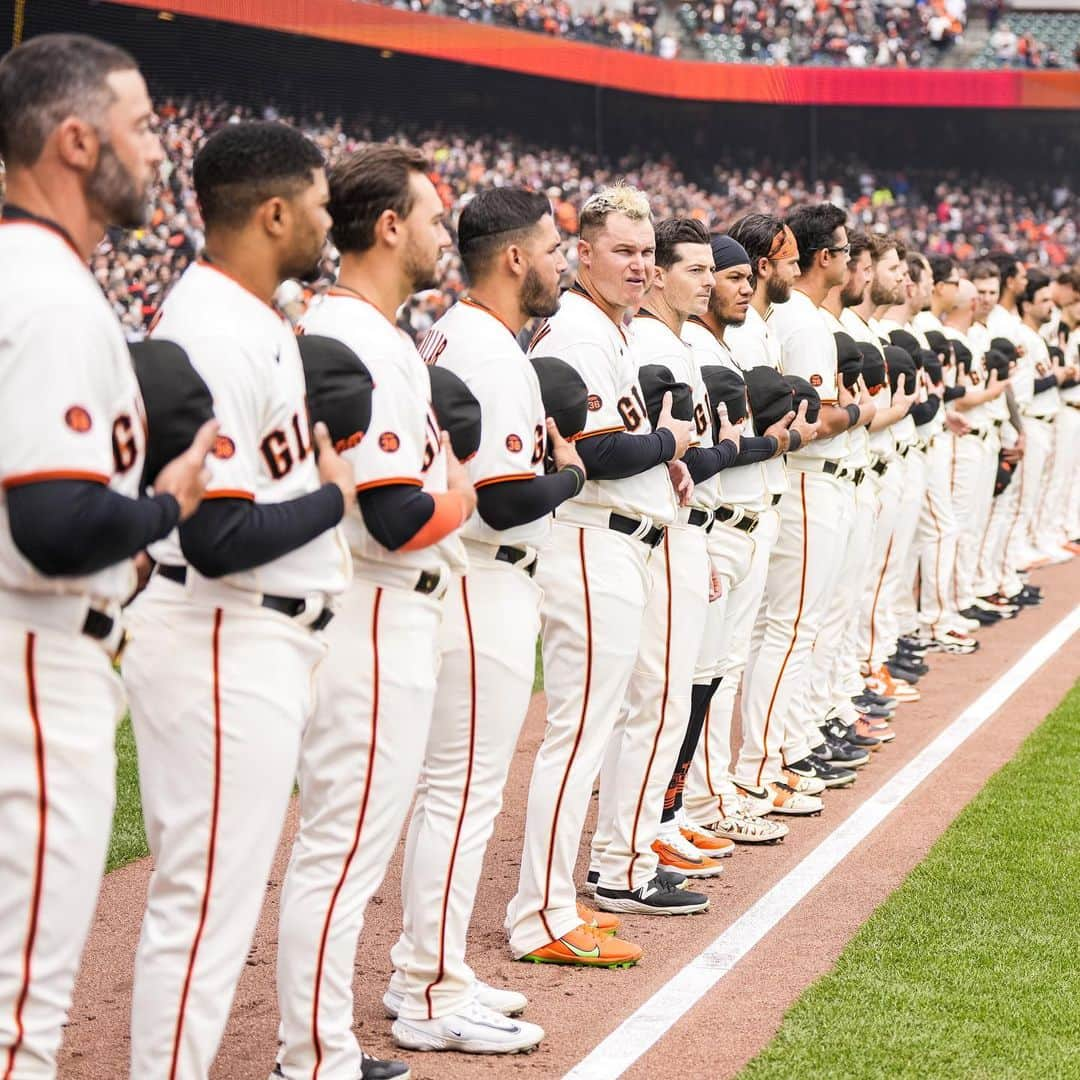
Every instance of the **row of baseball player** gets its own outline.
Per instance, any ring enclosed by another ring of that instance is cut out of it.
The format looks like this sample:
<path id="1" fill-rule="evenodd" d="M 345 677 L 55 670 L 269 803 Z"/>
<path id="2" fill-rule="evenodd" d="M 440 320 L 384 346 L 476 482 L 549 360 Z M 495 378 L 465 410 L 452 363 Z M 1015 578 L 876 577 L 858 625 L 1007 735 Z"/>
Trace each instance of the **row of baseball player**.
<path id="1" fill-rule="evenodd" d="M 496 1053 L 529 1050 L 544 1037 L 519 993 L 478 982 L 464 954 L 481 864 L 531 693 L 535 642 L 541 634 L 549 721 L 530 785 L 520 882 L 505 919 L 512 954 L 523 961 L 614 967 L 635 964 L 642 951 L 619 934 L 621 914 L 690 914 L 709 905 L 686 881 L 716 875 L 734 843 L 777 842 L 788 829 L 766 815 L 819 813 L 825 787 L 846 784 L 884 740 L 895 700 L 914 700 L 926 648 L 971 651 L 970 632 L 1039 599 L 1016 575 L 1037 558 L 1063 558 L 1080 510 L 1070 481 L 1075 368 L 1054 361 L 1038 331 L 1051 313 L 1050 286 L 1015 265 L 982 333 L 972 304 L 997 284 L 847 231 L 842 211 L 825 204 L 781 220 L 753 214 L 714 238 L 692 219 L 652 222 L 647 196 L 625 185 L 600 191 L 581 208 L 578 280 L 560 296 L 565 260 L 546 197 L 513 188 L 480 192 L 460 216 L 456 241 L 471 287 L 417 349 L 394 323 L 402 302 L 433 283 L 450 238 L 424 156 L 400 145 L 372 145 L 332 165 L 293 127 L 267 123 L 228 124 L 203 145 L 193 167 L 207 247 L 167 296 L 148 342 L 130 351 L 86 264 L 106 225 L 138 226 L 161 155 L 144 82 L 128 54 L 87 37 L 38 37 L 0 62 L 0 148 L 8 170 L 0 262 L 0 381 L 8 417 L 0 455 L 3 808 L 0 1046 L 6 1078 L 51 1076 L 109 840 L 116 722 L 130 703 L 153 871 L 135 964 L 130 1069 L 136 1078 L 208 1076 L 253 934 L 294 781 L 300 779 L 300 823 L 281 896 L 278 957 L 279 1049 L 275 1077 L 406 1078 L 409 1066 L 364 1055 L 352 1031 L 352 976 L 363 919 L 413 805 L 405 853 L 403 925 L 384 1002 L 402 1048 Z M 337 283 L 291 327 L 270 303 L 279 283 L 316 265 L 329 232 L 342 258 Z M 601 798 L 587 881 L 596 911 L 579 903 L 573 874 L 596 775 Z M 734 697 L 745 667 L 739 759 L 729 760 Z M 1069 329 L 1080 312 L 1060 295 L 1055 325 Z M 528 357 L 517 337 L 540 318 Z M 140 564 L 154 570 L 133 603 Z"/>

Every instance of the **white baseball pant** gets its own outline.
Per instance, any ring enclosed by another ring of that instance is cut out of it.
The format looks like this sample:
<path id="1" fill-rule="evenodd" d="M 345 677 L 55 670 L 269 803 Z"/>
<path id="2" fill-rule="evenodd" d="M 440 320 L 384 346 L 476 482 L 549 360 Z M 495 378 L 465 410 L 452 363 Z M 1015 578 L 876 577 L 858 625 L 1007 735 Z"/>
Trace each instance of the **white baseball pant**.
<path id="1" fill-rule="evenodd" d="M 1059 458 L 1062 426 L 1060 412 L 1047 421 L 1037 421 L 1046 439 L 1046 457 L 1041 476 L 1040 489 L 1035 501 L 1035 506 L 1029 526 L 1028 540 L 1040 555 L 1056 555 L 1063 541 L 1053 528 L 1055 500 L 1060 497 Z"/>
<path id="2" fill-rule="evenodd" d="M 1012 596 L 1022 588 L 1022 583 L 1008 557 L 1010 536 L 1017 528 L 1024 477 L 1024 460 L 1013 465 L 1012 479 L 1007 488 L 999 495 L 994 496 L 979 551 L 978 566 L 974 588 L 978 596 L 982 597 L 997 593 L 1006 596 Z M 1007 448 L 1016 444 L 1016 434 L 1011 424 L 1004 424 L 1000 430 L 1001 445 Z M 996 482 L 997 466 L 995 462 L 993 474 Z"/>
<path id="3" fill-rule="evenodd" d="M 469 574 L 454 579 L 448 594 L 440 643 L 441 658 L 432 723 L 407 841 L 402 886 L 404 929 L 391 953 L 394 969 L 390 987 L 404 996 L 400 1016 L 424 1020 L 453 1014 L 471 998 L 476 977 L 466 962 L 466 939 L 487 844 L 502 805 L 503 789 L 531 695 L 540 618 L 541 587 L 519 566 L 476 555 L 476 545 L 469 545 Z"/>
<path id="4" fill-rule="evenodd" d="M 1051 445 L 1051 425 L 1044 420 L 1033 417 L 1024 417 L 1025 450 L 1020 477 L 1019 503 L 1016 515 L 1007 535 L 1006 560 L 1011 567 L 1021 571 L 1038 557 L 1034 544 L 1034 535 L 1040 501 L 1046 486 L 1046 471 Z"/>
<path id="5" fill-rule="evenodd" d="M 876 520 L 867 572 L 866 587 L 860 601 L 855 653 L 863 673 L 879 670 L 892 651 L 893 643 L 888 641 L 890 613 L 888 609 L 889 600 L 886 584 L 896 548 L 896 534 L 903 490 L 907 472 L 905 459 L 898 457 L 890 462 L 878 485 L 879 510 Z"/>
<path id="6" fill-rule="evenodd" d="M 944 632 L 956 615 L 953 584 L 958 527 L 950 489 L 950 471 L 953 437 L 945 432 L 934 438 L 926 453 L 926 490 L 921 509 L 915 544 L 919 555 L 920 583 L 918 621 L 921 628 L 934 635 Z"/>
<path id="7" fill-rule="evenodd" d="M 892 554 L 885 582 L 885 632 L 882 643 L 888 657 L 895 651 L 898 636 L 917 631 L 918 620 L 914 599 L 915 576 L 920 554 L 916 543 L 927 484 L 927 459 L 924 451 L 911 449 L 904 460 L 906 467 Z"/>
<path id="8" fill-rule="evenodd" d="M 214 1060 L 255 929 L 295 777 L 302 733 L 314 706 L 314 678 L 327 649 L 320 636 L 283 615 L 238 601 L 235 606 L 215 607 L 189 601 L 183 587 L 156 575 L 131 609 L 131 641 L 123 662 L 137 746 L 145 825 L 154 865 L 135 963 L 131 1042 L 131 1074 L 141 1080 L 205 1080 Z"/>
<path id="9" fill-rule="evenodd" d="M 666 793 L 679 756 L 690 712 L 693 675 L 707 616 L 709 585 L 709 560 L 704 527 L 671 526 L 649 562 L 651 587 L 642 627 L 641 645 L 624 704 L 608 745 L 601 770 L 597 822 L 591 848 L 591 870 L 597 871 L 602 887 L 633 890 L 656 876 L 657 856 L 651 846 L 657 835 Z"/>
<path id="10" fill-rule="evenodd" d="M 556 520 L 536 577 L 542 591 L 542 645 L 547 703 L 547 729 L 532 770 L 518 892 L 508 906 L 506 924 L 512 953 L 518 958 L 563 936 L 579 925 L 574 870 L 592 788 L 624 701 L 641 644 L 642 624 L 651 584 L 648 562 L 653 551 L 642 541 L 605 528 L 583 527 Z"/>
<path id="11" fill-rule="evenodd" d="M 362 1069 L 361 1051 L 353 1031 L 353 963 L 367 903 L 381 883 L 415 793 L 429 730 L 435 690 L 438 636 L 442 612 L 441 592 L 422 594 L 408 588 L 378 585 L 358 571 L 326 633 L 330 652 L 317 678 L 318 705 L 303 734 L 299 775 L 301 821 L 282 888 L 278 956 L 278 999 L 282 1022 L 278 1063 L 287 1080 L 356 1080 Z"/>
<path id="12" fill-rule="evenodd" d="M 1055 424 L 1056 432 L 1056 455 L 1047 529 L 1051 540 L 1061 546 L 1072 539 L 1075 534 L 1070 530 L 1072 504 L 1078 486 L 1074 481 L 1079 457 L 1080 437 L 1080 411 L 1063 402 Z"/>
<path id="13" fill-rule="evenodd" d="M 975 582 L 979 549 L 990 514 L 998 459 L 999 441 L 995 430 L 991 427 L 985 435 L 952 436 L 950 468 L 950 482 L 955 516 L 959 529 L 954 575 L 953 607 L 958 611 L 968 610 L 976 601 Z"/>
<path id="14" fill-rule="evenodd" d="M 95 909 L 109 841 L 114 800 L 115 730 L 124 708 L 123 688 L 103 647 L 76 629 L 63 630 L 12 617 L 12 594 L 0 593 L 0 648 L 6 660 L 0 668 L 0 736 L 4 765 L 0 775 L 0 1058 L 0 1074 L 7 1080 L 45 1080 L 56 1076 L 56 1060 L 79 962 Z M 68 599 L 42 597 L 42 605 L 63 605 Z M 19 594 L 18 603 L 27 604 L 29 594 Z"/>

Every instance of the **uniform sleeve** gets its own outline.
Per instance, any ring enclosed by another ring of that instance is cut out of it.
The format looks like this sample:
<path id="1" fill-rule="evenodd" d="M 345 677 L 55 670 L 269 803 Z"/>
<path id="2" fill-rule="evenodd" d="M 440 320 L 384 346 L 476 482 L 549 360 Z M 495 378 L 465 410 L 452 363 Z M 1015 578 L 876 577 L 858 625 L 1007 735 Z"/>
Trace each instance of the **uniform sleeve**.
<path id="1" fill-rule="evenodd" d="M 635 384 L 621 385 L 620 376 L 607 352 L 597 345 L 586 343 L 560 350 L 560 357 L 574 368 L 581 376 L 586 385 L 588 408 L 585 428 L 578 438 L 585 438 L 615 431 L 638 430 L 644 424 L 644 430 L 649 430 L 645 411 Z"/>
<path id="2" fill-rule="evenodd" d="M 836 353 L 835 342 L 823 325 L 819 333 L 817 327 L 802 326 L 787 335 L 782 345 L 783 374 L 798 376 L 805 379 L 817 390 L 822 404 L 835 404 L 838 398 Z"/>
<path id="3" fill-rule="evenodd" d="M 238 341 L 225 337 L 213 337 L 183 343 L 193 365 L 205 382 L 213 397 L 215 414 L 220 426 L 213 452 L 206 460 L 211 473 L 205 499 L 223 498 L 253 500 L 260 471 L 271 466 L 278 438 L 285 445 L 286 432 L 269 432 L 263 437 L 260 421 L 263 413 L 259 360 L 247 353 Z"/>
<path id="4" fill-rule="evenodd" d="M 120 387 L 113 385 L 114 346 L 102 324 L 77 308 L 32 312 L 0 351 L 0 381 L 5 409 L 4 422 L 0 427 L 0 481 L 5 489 L 46 480 L 80 480 L 108 484 L 113 474 L 112 424 L 119 401 Z"/>
<path id="5" fill-rule="evenodd" d="M 426 454 L 429 440 L 438 447 L 438 431 L 430 432 L 426 406 L 420 416 L 420 404 L 414 397 L 400 394 L 389 380 L 380 380 L 378 366 L 373 359 L 370 364 L 375 386 L 372 395 L 372 412 L 368 432 L 356 446 L 342 454 L 353 467 L 357 493 L 383 486 L 407 484 L 422 488 Z"/>
<path id="6" fill-rule="evenodd" d="M 469 474 L 476 489 L 506 481 L 534 479 L 537 464 L 543 459 L 547 430 L 530 409 L 530 395 L 524 394 L 518 380 L 500 375 L 501 360 L 484 371 L 467 374 L 457 371 L 480 404 L 482 420 L 480 445 L 476 455 L 468 461 Z"/>

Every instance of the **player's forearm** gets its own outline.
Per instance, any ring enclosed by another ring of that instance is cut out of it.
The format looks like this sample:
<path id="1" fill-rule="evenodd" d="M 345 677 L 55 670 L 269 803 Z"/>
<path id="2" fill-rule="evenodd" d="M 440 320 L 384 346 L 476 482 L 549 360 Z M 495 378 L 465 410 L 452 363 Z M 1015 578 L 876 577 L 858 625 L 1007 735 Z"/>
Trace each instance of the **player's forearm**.
<path id="1" fill-rule="evenodd" d="M 941 405 L 941 398 L 935 394 L 930 394 L 926 401 L 914 405 L 911 410 L 911 416 L 915 424 L 919 426 L 929 423 L 937 413 Z"/>
<path id="2" fill-rule="evenodd" d="M 132 557 L 152 543 L 167 536 L 179 521 L 179 505 L 171 495 L 160 495 L 148 498 L 130 499 L 97 482 L 80 480 L 49 480 L 12 487 L 6 494 L 12 538 L 19 551 L 39 572 L 48 576 L 80 576 L 94 573 Z"/>
<path id="3" fill-rule="evenodd" d="M 691 447 L 685 453 L 682 459 L 686 465 L 694 482 L 699 483 L 707 480 L 721 471 L 739 463 L 739 449 L 733 441 L 726 439 L 714 447 Z M 773 446 L 773 452 L 775 452 L 775 440 L 769 439 Z"/>
<path id="4" fill-rule="evenodd" d="M 547 475 L 483 485 L 477 489 L 477 508 L 481 518 L 492 529 L 502 531 L 534 521 L 551 513 L 561 504 L 579 493 L 585 478 L 579 469 L 571 467 Z"/>
<path id="5" fill-rule="evenodd" d="M 1045 377 L 1034 379 L 1034 394 L 1042 393 L 1055 387 L 1058 385 L 1056 376 L 1052 374 Z"/>
<path id="6" fill-rule="evenodd" d="M 739 452 L 734 465 L 739 466 L 761 463 L 768 460 L 777 455 L 779 445 L 776 439 L 770 436 L 752 436 L 740 438 Z"/>
<path id="7" fill-rule="evenodd" d="M 623 479 L 638 475 L 660 464 L 673 460 L 677 450 L 674 437 L 670 431 L 663 429 L 647 435 L 634 435 L 624 432 L 614 432 L 581 438 L 576 442 L 576 447 L 591 479 Z"/>
<path id="8" fill-rule="evenodd" d="M 265 565 L 303 546 L 340 522 L 344 512 L 344 500 L 340 489 L 335 484 L 326 484 L 316 491 L 289 501 L 273 504 L 260 504 L 241 499 L 206 499 L 191 519 L 181 526 L 179 536 L 184 556 L 199 573 L 208 578 L 215 578 Z"/>
<path id="9" fill-rule="evenodd" d="M 1006 389 L 1005 396 L 1010 418 L 1010 422 L 1018 433 L 1023 433 L 1023 422 L 1020 410 L 1011 386 Z"/>
<path id="10" fill-rule="evenodd" d="M 847 431 L 853 426 L 851 416 L 846 408 L 832 405 L 823 405 L 820 410 L 818 421 L 819 425 L 818 434 L 820 438 L 832 437 Z"/>
<path id="11" fill-rule="evenodd" d="M 969 393 L 968 388 L 961 386 L 953 386 L 951 387 L 945 387 L 943 395 L 944 402 L 951 405 L 959 411 L 966 411 L 966 399 Z"/>

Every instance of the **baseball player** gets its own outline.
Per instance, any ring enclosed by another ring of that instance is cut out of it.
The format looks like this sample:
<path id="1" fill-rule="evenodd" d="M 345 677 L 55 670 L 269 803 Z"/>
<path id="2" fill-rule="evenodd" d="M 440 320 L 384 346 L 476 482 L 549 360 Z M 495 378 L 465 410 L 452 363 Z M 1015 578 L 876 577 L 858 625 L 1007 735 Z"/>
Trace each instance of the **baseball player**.
<path id="1" fill-rule="evenodd" d="M 433 721 L 425 753 L 422 779 L 409 832 L 403 885 L 404 929 L 391 954 L 395 970 L 383 1002 L 397 1018 L 392 1031 L 397 1045 L 416 1050 L 510 1053 L 531 1049 L 544 1035 L 537 1025 L 507 1019 L 527 1005 L 524 995 L 479 983 L 466 962 L 466 939 L 487 842 L 502 804 L 502 791 L 532 690 L 541 596 L 534 577 L 551 529 L 550 512 L 583 489 L 586 473 L 576 452 L 546 415 L 538 377 L 516 340 L 530 319 L 551 317 L 559 310 L 559 284 L 566 262 L 547 197 L 514 188 L 496 188 L 479 193 L 463 210 L 458 225 L 458 246 L 470 284 L 469 292 L 432 326 L 420 348 L 425 360 L 460 376 L 479 401 L 483 418 L 480 449 L 467 465 L 478 494 L 478 510 L 462 531 L 470 568 L 452 581 L 446 602 Z M 550 443 L 555 471 L 545 476 L 544 461 Z"/>
<path id="2" fill-rule="evenodd" d="M 352 492 L 344 524 L 354 576 L 327 637 L 330 650 L 317 684 L 318 705 L 304 732 L 299 773 L 301 820 L 282 890 L 278 961 L 278 999 L 282 1020 L 276 1074 L 291 1080 L 319 1075 L 324 1080 L 404 1076 L 409 1071 L 401 1062 L 378 1062 L 362 1051 L 352 1030 L 354 957 L 367 902 L 382 880 L 416 787 L 431 719 L 444 600 L 452 576 L 466 567 L 459 529 L 475 510 L 476 496 L 466 472 L 452 452 L 436 418 L 428 372 L 413 343 L 395 323 L 396 312 L 412 293 L 435 285 L 437 261 L 450 244 L 442 202 L 427 174 L 428 164 L 418 149 L 379 143 L 338 160 L 328 176 L 334 243 L 342 257 L 336 284 L 301 320 L 302 333 L 332 337 L 353 349 L 370 372 L 375 385 L 369 431 L 344 453 Z"/>
<path id="3" fill-rule="evenodd" d="M 146 829 L 155 864 L 135 964 L 132 1017 L 132 1076 L 202 1079 L 209 1073 L 251 941 L 297 768 L 302 733 L 312 711 L 315 674 L 327 651 L 320 633 L 351 570 L 338 525 L 353 487 L 349 467 L 334 451 L 324 427 L 308 432 L 304 374 L 292 329 L 269 304 L 281 279 L 305 275 L 319 258 L 329 223 L 322 155 L 300 132 L 281 124 L 243 123 L 223 126 L 197 153 L 193 178 L 206 229 L 205 256 L 186 270 L 162 306 L 153 338 L 180 344 L 212 393 L 221 427 L 214 446 L 206 501 L 188 523 L 150 550 L 158 565 L 148 586 L 131 607 L 132 642 L 123 663 L 137 744 Z"/>
<path id="4" fill-rule="evenodd" d="M 782 455 L 762 461 L 737 463 L 718 476 L 714 485 L 697 485 L 695 495 L 710 502 L 715 519 L 709 536 L 710 553 L 720 578 L 723 596 L 710 606 L 707 628 L 698 657 L 692 725 L 700 722 L 700 735 L 687 777 L 683 804 L 691 841 L 698 835 L 744 843 L 774 842 L 786 836 L 788 826 L 750 814 L 731 780 L 731 731 L 735 699 L 765 581 L 768 558 L 779 517 L 772 508 L 786 480 Z M 682 332 L 700 369 L 726 371 L 736 387 L 736 407 L 727 407 L 730 418 L 747 411 L 741 366 L 752 367 L 762 356 L 771 368 L 768 333 L 761 315 L 773 303 L 786 303 L 797 262 L 793 239 L 778 220 L 752 214 L 735 225 L 731 235 L 713 237 L 714 287 L 706 314 L 689 321 Z M 786 450 L 794 450 L 813 437 L 814 429 L 798 416 L 787 431 Z M 752 338 L 731 333 L 749 321 L 753 310 L 760 337 Z M 734 237 L 737 233 L 754 246 L 754 256 Z M 721 378 L 717 387 L 717 400 L 725 381 Z"/>
<path id="5" fill-rule="evenodd" d="M 823 808 L 820 798 L 799 793 L 784 782 L 767 782 L 781 773 L 780 751 L 788 718 L 799 721 L 798 707 L 808 687 L 810 653 L 827 611 L 839 569 L 835 556 L 854 508 L 853 482 L 839 475 L 848 449 L 848 429 L 866 423 L 873 414 L 873 402 L 858 403 L 837 384 L 836 344 L 817 310 L 830 289 L 844 281 L 849 250 L 843 212 L 827 203 L 798 210 L 787 222 L 798 243 L 801 274 L 787 303 L 772 307 L 767 325 L 779 344 L 784 372 L 805 378 L 818 392 L 822 401 L 818 438 L 788 457 L 789 491 L 780 499 L 780 532 L 771 557 L 763 605 L 761 645 L 748 664 L 742 703 L 750 730 L 763 732 L 755 784 L 739 788 L 762 805 L 792 813 L 817 813 Z M 784 748 L 785 761 L 802 762 L 821 739 L 805 722 L 802 740 Z"/>
<path id="6" fill-rule="evenodd" d="M 614 966 L 637 962 L 641 948 L 614 937 L 600 937 L 583 924 L 576 905 L 573 873 L 590 794 L 645 643 L 641 630 L 650 587 L 649 561 L 678 512 L 668 465 L 682 456 L 691 441 L 692 423 L 675 420 L 667 403 L 653 432 L 637 380 L 639 361 L 632 328 L 624 324 L 642 302 L 654 272 L 655 239 L 647 199 L 633 188 L 619 186 L 599 191 L 583 204 L 580 216 L 579 277 L 563 296 L 560 309 L 534 336 L 532 353 L 563 358 L 581 374 L 588 391 L 588 423 L 576 445 L 590 477 L 580 495 L 559 507 L 537 579 L 544 592 L 541 622 L 549 724 L 535 763 L 530 787 L 519 888 L 506 913 L 511 950 L 516 957 L 541 962 Z M 598 875 L 597 906 L 605 909 L 686 911 L 707 904 L 707 897 L 677 889 L 656 874 L 650 834 L 655 822 L 641 815 L 641 792 L 624 785 L 617 795 L 618 820 Z M 647 772 L 644 760 L 632 763 L 639 778 Z M 639 719 L 655 731 L 655 716 Z"/>
<path id="7" fill-rule="evenodd" d="M 80 956 L 93 914 L 108 846 L 114 798 L 116 726 L 124 710 L 124 692 L 111 664 L 121 646 L 120 607 L 137 587 L 133 557 L 194 512 L 206 484 L 203 462 L 216 433 L 212 423 L 203 427 L 190 450 L 150 477 L 155 494 L 143 495 L 145 439 L 141 398 L 120 326 L 86 264 L 109 224 L 130 229 L 143 225 L 150 183 L 162 158 L 144 80 L 127 52 L 80 35 L 44 35 L 8 53 L 0 63 L 0 153 L 6 164 L 6 203 L 0 216 L 0 382 L 6 419 L 0 451 L 0 622 L 5 659 L 0 668 L 0 746 L 4 762 L 0 807 L 5 852 L 0 871 L 0 1071 L 5 1078 L 52 1077 Z"/>

